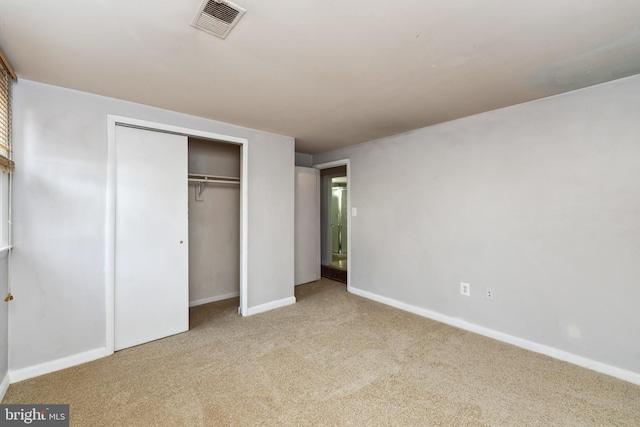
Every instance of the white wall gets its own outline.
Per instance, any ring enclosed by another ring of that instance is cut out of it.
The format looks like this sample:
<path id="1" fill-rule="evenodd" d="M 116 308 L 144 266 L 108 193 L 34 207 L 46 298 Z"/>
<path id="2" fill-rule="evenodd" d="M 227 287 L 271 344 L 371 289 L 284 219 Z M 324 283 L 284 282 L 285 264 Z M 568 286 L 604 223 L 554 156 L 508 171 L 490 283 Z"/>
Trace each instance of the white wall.
<path id="1" fill-rule="evenodd" d="M 250 262 L 248 276 L 253 286 L 249 295 L 249 307 L 263 305 L 269 302 L 294 298 L 292 285 L 294 280 L 293 258 L 294 260 L 294 236 L 293 232 L 294 220 L 295 167 L 294 140 L 290 139 L 290 144 L 283 144 L 282 137 L 267 134 L 256 144 L 250 144 L 249 172 L 251 179 L 251 197 L 249 203 L 249 223 L 252 228 L 249 244 L 249 256 Z"/>
<path id="2" fill-rule="evenodd" d="M 640 373 L 640 308 L 640 75 L 566 94 L 502 109 L 315 156 L 314 164 L 350 157 L 352 206 L 358 209 L 357 217 L 351 218 L 351 286 L 379 296 L 505 334 L 636 374 Z M 460 296 L 459 282 L 471 283 L 471 297 Z M 489 302 L 483 294 L 486 286 L 494 289 L 495 299 Z"/>
<path id="3" fill-rule="evenodd" d="M 248 268 L 248 285 L 249 307 L 293 298 L 293 264 L 282 260 L 293 259 L 294 171 L 294 139 L 146 106 L 28 81 L 20 80 L 14 87 L 14 157 L 16 164 L 14 187 L 14 222 L 13 291 L 15 298 L 10 307 L 9 352 L 9 371 L 22 370 L 18 376 L 24 377 L 29 368 L 105 347 L 105 242 L 107 159 L 107 113 L 245 138 L 249 140 L 248 218 L 249 245 Z"/>

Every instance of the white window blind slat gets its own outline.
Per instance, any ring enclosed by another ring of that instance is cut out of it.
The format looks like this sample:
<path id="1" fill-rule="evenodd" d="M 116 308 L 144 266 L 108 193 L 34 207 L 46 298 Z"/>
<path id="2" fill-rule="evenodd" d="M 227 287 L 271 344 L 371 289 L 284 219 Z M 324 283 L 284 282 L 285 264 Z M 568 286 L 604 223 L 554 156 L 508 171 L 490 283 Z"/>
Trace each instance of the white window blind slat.
<path id="1" fill-rule="evenodd" d="M 12 168 L 11 155 L 11 85 L 13 82 L 11 75 L 4 65 L 0 67 L 0 167 L 6 170 Z"/>
<path id="2" fill-rule="evenodd" d="M 15 78 L 15 74 L 9 65 L 1 51 L 0 52 L 0 170 L 12 170 L 14 165 L 11 159 L 11 86 Z"/>

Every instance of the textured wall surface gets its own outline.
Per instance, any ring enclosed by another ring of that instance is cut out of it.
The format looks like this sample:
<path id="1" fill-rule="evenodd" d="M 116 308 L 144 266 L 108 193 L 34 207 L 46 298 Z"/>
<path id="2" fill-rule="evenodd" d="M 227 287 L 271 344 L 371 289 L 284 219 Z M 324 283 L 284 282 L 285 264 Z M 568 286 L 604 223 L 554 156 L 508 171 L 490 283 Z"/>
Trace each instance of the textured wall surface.
<path id="1" fill-rule="evenodd" d="M 640 374 L 640 341 L 638 337 L 640 289 L 640 142 L 640 75 L 533 102 L 498 110 L 315 156 L 314 164 L 345 158 L 351 158 L 351 199 L 359 214 L 351 219 L 351 286 L 384 297 Z M 471 283 L 471 296 L 460 296 L 460 281 Z M 487 286 L 494 290 L 494 301 L 484 298 Z"/>

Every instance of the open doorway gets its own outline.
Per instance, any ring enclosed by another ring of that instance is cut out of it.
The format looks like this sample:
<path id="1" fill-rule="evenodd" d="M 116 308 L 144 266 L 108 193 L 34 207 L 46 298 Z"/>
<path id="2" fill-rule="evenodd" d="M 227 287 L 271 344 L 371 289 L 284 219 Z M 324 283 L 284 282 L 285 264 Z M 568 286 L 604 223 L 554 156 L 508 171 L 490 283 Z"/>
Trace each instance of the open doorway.
<path id="1" fill-rule="evenodd" d="M 334 168 L 337 169 L 344 169 L 344 176 L 335 177 L 331 177 L 328 183 L 330 192 L 330 196 L 326 200 L 328 204 L 327 208 L 329 219 L 329 225 L 327 243 L 327 265 L 333 268 L 346 271 L 347 269 L 348 245 L 347 233 L 348 229 L 347 216 L 347 201 L 348 191 L 347 186 L 346 167 Z"/>
<path id="2" fill-rule="evenodd" d="M 238 297 L 240 293 L 240 183 L 241 146 L 227 142 L 202 138 L 188 137 L 188 149 L 189 197 L 188 201 L 189 295 L 189 306 L 192 307 L 226 299 Z"/>
<path id="3" fill-rule="evenodd" d="M 349 239 L 350 232 L 349 225 L 350 203 L 348 169 L 348 159 L 314 166 L 320 170 L 320 187 L 321 267 L 321 276 L 344 283 L 348 285 L 350 244 Z"/>

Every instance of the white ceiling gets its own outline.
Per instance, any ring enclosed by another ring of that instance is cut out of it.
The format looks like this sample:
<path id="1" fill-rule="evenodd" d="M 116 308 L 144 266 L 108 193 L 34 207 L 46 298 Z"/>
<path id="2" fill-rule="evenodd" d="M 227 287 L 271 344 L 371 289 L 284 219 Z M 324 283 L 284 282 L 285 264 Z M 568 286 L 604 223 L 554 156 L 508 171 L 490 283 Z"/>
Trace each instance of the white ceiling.
<path id="1" fill-rule="evenodd" d="M 202 0 L 0 0 L 0 46 L 21 78 L 99 94 L 295 137 L 297 152 L 314 153 L 358 143 L 635 74 L 640 73 L 640 0 L 545 0 L 541 1 L 473 0 L 313 0 L 235 0 L 248 11 L 224 41 L 189 26 Z"/>

